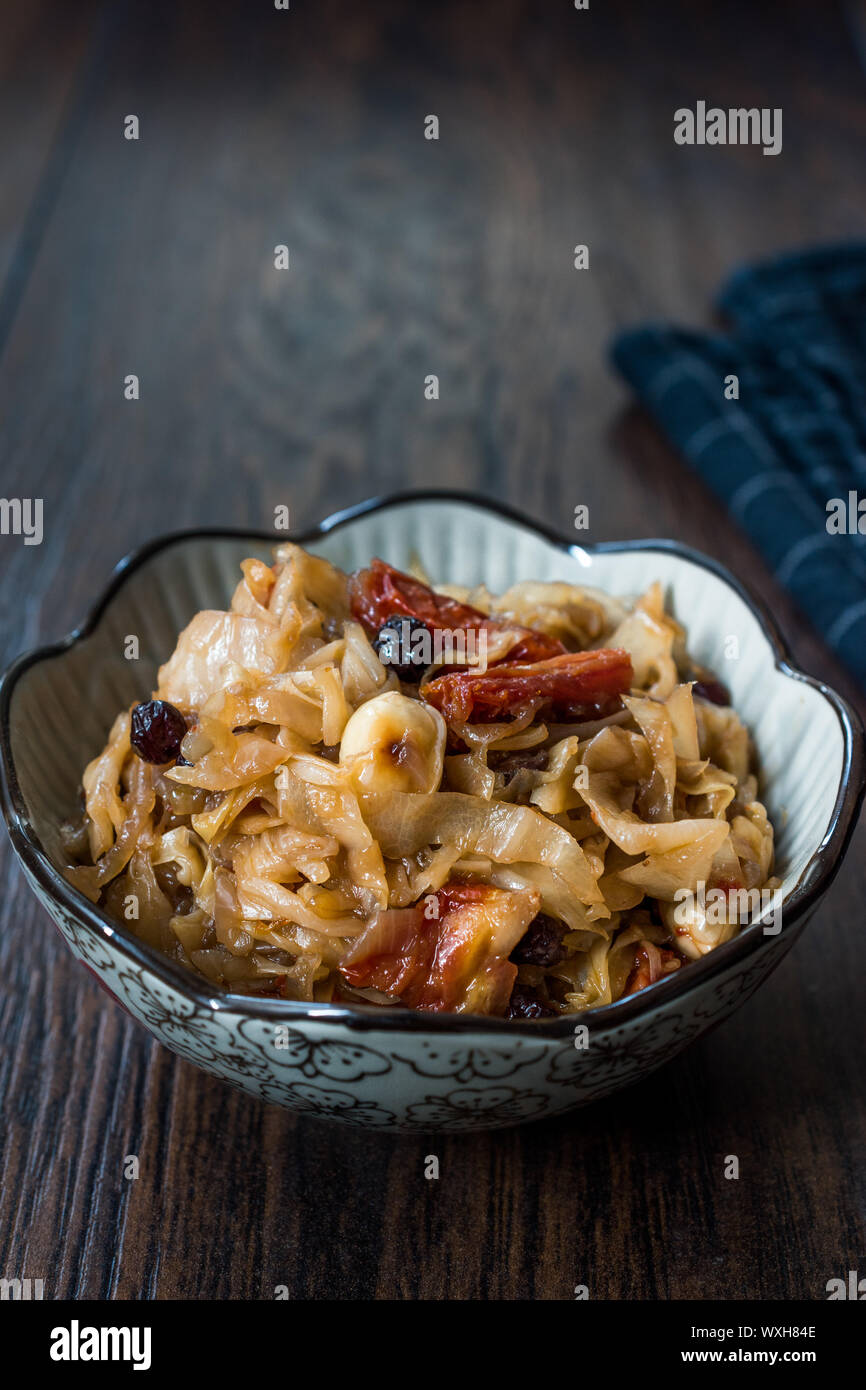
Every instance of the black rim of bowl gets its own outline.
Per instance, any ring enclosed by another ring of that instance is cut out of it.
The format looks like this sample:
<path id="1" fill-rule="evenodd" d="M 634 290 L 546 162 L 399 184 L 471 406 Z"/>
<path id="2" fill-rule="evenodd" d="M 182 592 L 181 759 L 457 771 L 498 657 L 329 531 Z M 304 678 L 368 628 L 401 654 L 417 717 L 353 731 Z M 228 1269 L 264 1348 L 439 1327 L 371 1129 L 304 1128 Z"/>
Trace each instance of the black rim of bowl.
<path id="1" fill-rule="evenodd" d="M 782 935 L 802 923 L 834 879 L 854 828 L 864 791 L 864 733 L 859 716 L 838 692 L 793 666 L 787 647 L 765 605 L 718 562 L 676 541 L 655 539 L 578 545 L 499 501 L 449 488 L 396 492 L 339 510 L 314 527 L 282 536 L 241 528 L 204 528 L 173 532 L 152 540 L 123 558 L 84 623 L 58 642 L 24 653 L 9 665 L 0 684 L 0 745 L 4 815 L 15 852 L 42 890 L 73 918 L 84 922 L 121 953 L 202 1008 L 279 1022 L 305 1018 L 359 1030 L 429 1033 L 480 1031 L 516 1039 L 520 1036 L 565 1038 L 574 1032 L 575 1023 L 589 1017 L 595 1035 L 660 1009 L 776 939 L 763 936 L 759 919 L 747 925 L 737 936 L 646 990 L 581 1014 L 561 1015 L 553 1019 L 513 1021 L 479 1015 L 420 1013 L 405 1008 L 287 1001 L 212 990 L 189 971 L 140 940 L 72 887 L 48 858 L 29 819 L 12 756 L 10 722 L 11 701 L 18 679 L 33 665 L 59 656 L 95 630 L 103 614 L 133 572 L 161 550 L 192 540 L 243 540 L 271 546 L 289 541 L 307 545 L 371 513 L 409 504 L 446 502 L 492 514 L 570 554 L 612 554 L 637 552 L 674 554 L 706 570 L 730 587 L 751 611 L 772 650 L 778 671 L 817 690 L 833 706 L 843 734 L 844 762 L 831 819 L 823 839 L 784 901 Z"/>

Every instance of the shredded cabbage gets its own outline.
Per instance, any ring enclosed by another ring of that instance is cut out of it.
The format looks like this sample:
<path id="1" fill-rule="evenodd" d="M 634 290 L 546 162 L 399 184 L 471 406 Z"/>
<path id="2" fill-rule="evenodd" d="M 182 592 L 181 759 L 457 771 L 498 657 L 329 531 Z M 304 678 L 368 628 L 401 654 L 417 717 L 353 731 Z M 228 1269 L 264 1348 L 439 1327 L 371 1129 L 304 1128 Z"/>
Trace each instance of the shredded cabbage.
<path id="1" fill-rule="evenodd" d="M 540 1017 L 594 1008 L 659 982 L 740 931 L 751 895 L 773 890 L 773 828 L 761 800 L 751 736 L 733 709 L 693 695 L 697 671 L 658 583 L 632 601 L 561 582 L 516 584 L 503 595 L 423 582 L 380 563 L 351 577 L 292 543 L 278 547 L 274 563 L 248 558 L 226 611 L 200 611 L 186 626 L 159 674 L 154 709 L 172 705 L 185 735 L 168 763 L 150 762 L 126 710 L 117 716 L 104 748 L 83 772 L 86 838 L 78 831 L 69 880 L 141 938 L 224 990 L 289 998 Z M 466 684 L 458 648 L 447 644 L 418 671 L 381 660 L 372 615 L 421 623 L 429 634 L 478 628 L 487 638 L 487 698 L 449 706 L 434 694 L 454 673 Z"/>

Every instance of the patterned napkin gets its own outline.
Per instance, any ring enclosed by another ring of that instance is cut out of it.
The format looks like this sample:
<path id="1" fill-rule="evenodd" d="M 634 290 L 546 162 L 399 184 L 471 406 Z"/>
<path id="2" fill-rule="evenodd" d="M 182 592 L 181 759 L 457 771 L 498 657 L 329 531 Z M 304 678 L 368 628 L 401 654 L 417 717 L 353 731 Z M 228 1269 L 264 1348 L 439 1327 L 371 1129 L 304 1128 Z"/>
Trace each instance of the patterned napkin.
<path id="1" fill-rule="evenodd" d="M 676 446 L 724 502 L 804 612 L 860 680 L 866 685 L 866 243 L 796 253 L 735 274 L 720 296 L 717 306 L 730 328 L 727 336 L 710 336 L 663 326 L 646 326 L 625 332 L 613 343 L 612 360 Z"/>

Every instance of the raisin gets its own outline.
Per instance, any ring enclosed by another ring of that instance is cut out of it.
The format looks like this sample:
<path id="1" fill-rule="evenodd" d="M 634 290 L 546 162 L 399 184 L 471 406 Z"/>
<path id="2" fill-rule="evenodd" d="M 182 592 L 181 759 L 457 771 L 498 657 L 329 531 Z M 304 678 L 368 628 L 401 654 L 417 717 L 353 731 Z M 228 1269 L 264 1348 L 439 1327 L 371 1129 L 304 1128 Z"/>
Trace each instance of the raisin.
<path id="1" fill-rule="evenodd" d="M 720 706 L 730 706 L 730 693 L 724 684 L 715 678 L 696 681 L 693 686 L 693 695 Z"/>
<path id="2" fill-rule="evenodd" d="M 595 649 L 587 651 L 562 654 L 542 661 L 518 663 L 511 658 L 505 663 L 492 665 L 484 670 L 456 670 L 437 675 L 423 690 L 425 700 L 439 710 L 448 722 L 497 722 L 531 706 L 540 717 L 564 720 L 596 718 L 621 707 L 620 696 L 628 691 L 634 681 L 630 655 L 622 649 Z"/>
<path id="3" fill-rule="evenodd" d="M 395 616 L 385 620 L 372 644 L 384 666 L 394 671 L 401 680 L 417 684 L 432 660 L 431 639 L 432 634 L 427 624 L 420 619 L 404 616 Z M 420 634 L 424 634 L 423 641 L 418 641 Z M 415 644 L 420 645 L 420 652 Z"/>
<path id="4" fill-rule="evenodd" d="M 564 653 L 563 643 L 541 632 L 517 627 L 513 622 L 492 618 L 479 609 L 434 592 L 429 586 L 375 558 L 369 567 L 350 576 L 349 593 L 352 615 L 362 624 L 369 635 L 377 633 L 387 620 L 405 615 L 425 622 L 432 631 L 476 630 L 496 634 L 507 630 L 521 639 L 509 651 L 510 661 L 532 662 Z"/>
<path id="5" fill-rule="evenodd" d="M 546 967 L 555 965 L 565 958 L 567 951 L 562 940 L 567 928 L 562 923 L 541 912 L 533 919 L 523 937 L 511 953 L 510 960 L 514 963 Z"/>
<path id="6" fill-rule="evenodd" d="M 498 752 L 491 750 L 488 755 L 488 766 L 493 770 L 501 772 L 508 776 L 522 770 L 542 771 L 547 769 L 549 758 L 549 751 L 545 749 L 528 749 L 523 751 L 507 752 Z"/>
<path id="7" fill-rule="evenodd" d="M 518 983 L 514 988 L 506 1010 L 505 1017 L 509 1019 L 535 1019 L 555 1016 L 557 1011 L 543 1001 L 539 994 L 535 991 Z"/>
<path id="8" fill-rule="evenodd" d="M 175 761 L 179 756 L 181 743 L 188 729 L 184 716 L 176 707 L 165 701 L 153 700 L 138 704 L 132 709 L 131 718 L 130 742 L 133 748 L 144 761 L 156 764 L 164 764 Z"/>
<path id="9" fill-rule="evenodd" d="M 173 860 L 155 866 L 154 871 L 159 887 L 169 902 L 175 915 L 184 915 L 190 912 L 195 905 L 194 893 L 191 887 L 181 883 L 178 877 L 178 866 Z"/>

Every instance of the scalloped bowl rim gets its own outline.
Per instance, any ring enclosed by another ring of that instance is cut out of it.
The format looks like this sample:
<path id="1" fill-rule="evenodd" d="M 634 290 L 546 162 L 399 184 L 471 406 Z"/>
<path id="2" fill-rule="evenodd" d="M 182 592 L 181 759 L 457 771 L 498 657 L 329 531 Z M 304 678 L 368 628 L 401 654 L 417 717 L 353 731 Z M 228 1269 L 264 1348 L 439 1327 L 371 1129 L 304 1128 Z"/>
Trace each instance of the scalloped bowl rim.
<path id="1" fill-rule="evenodd" d="M 120 561 L 84 622 L 59 641 L 23 653 L 9 665 L 0 682 L 0 785 L 7 828 L 15 850 L 24 867 L 52 900 L 197 1006 L 250 1017 L 288 1020 L 306 1018 L 360 1030 L 432 1033 L 478 1031 L 536 1038 L 563 1037 L 573 1032 L 575 1015 L 562 1015 L 552 1020 L 512 1021 L 478 1015 L 421 1013 L 403 1008 L 259 999 L 247 995 L 210 991 L 186 969 L 143 942 L 69 885 L 46 853 L 31 822 L 17 776 L 10 736 L 10 703 L 18 680 L 33 665 L 59 657 L 92 633 L 133 572 L 159 551 L 191 540 L 242 540 L 274 546 L 275 533 L 243 528 L 194 528 L 160 535 L 132 551 Z M 772 652 L 776 669 L 792 680 L 806 683 L 832 706 L 842 729 L 844 758 L 831 817 L 824 836 L 784 900 L 784 932 L 803 922 L 832 883 L 853 833 L 866 784 L 863 725 L 849 703 L 831 687 L 792 665 L 788 648 L 765 605 L 719 562 L 674 540 L 652 539 L 574 545 L 550 528 L 519 513 L 504 503 L 459 490 L 426 489 L 391 493 L 336 511 L 314 526 L 284 535 L 283 540 L 306 545 L 370 513 L 408 504 L 443 503 L 481 510 L 536 536 L 572 556 L 657 551 L 675 555 L 712 573 L 741 599 L 755 619 Z M 593 1032 L 600 1034 L 644 1014 L 655 1013 L 735 962 L 743 960 L 773 940 L 760 932 L 760 917 L 727 942 L 647 990 L 592 1010 Z"/>

